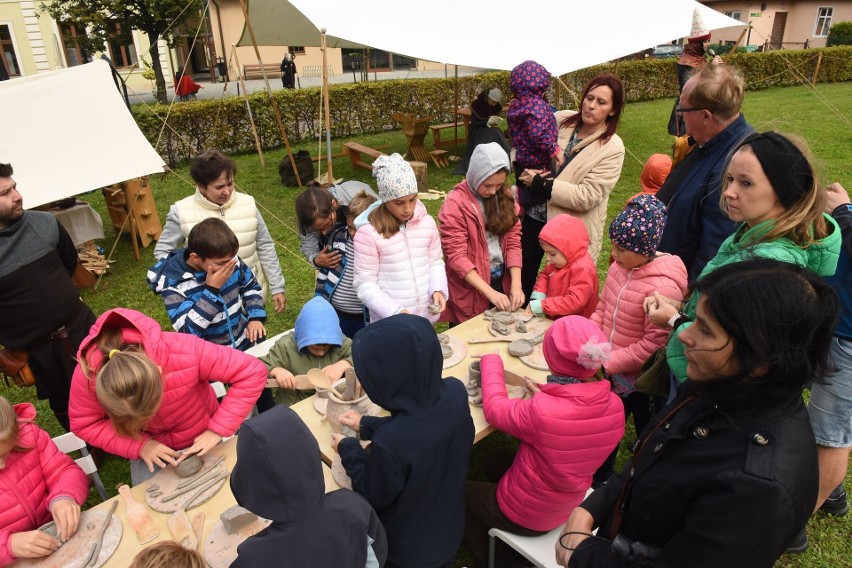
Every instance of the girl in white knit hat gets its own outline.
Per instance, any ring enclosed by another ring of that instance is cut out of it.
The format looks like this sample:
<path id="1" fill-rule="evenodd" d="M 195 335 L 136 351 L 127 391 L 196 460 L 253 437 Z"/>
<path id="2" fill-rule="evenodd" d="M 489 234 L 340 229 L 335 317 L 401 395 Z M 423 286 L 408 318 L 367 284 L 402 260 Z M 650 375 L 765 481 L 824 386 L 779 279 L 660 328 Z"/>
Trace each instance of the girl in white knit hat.
<path id="1" fill-rule="evenodd" d="M 422 316 L 434 323 L 445 309 L 448 296 L 446 275 L 439 234 L 435 222 L 418 198 L 416 178 L 412 168 L 399 154 L 378 157 L 373 164 L 373 175 L 377 181 L 379 200 L 356 218 L 354 284 L 360 299 L 368 309 L 371 322 L 399 313 L 409 313 Z"/>

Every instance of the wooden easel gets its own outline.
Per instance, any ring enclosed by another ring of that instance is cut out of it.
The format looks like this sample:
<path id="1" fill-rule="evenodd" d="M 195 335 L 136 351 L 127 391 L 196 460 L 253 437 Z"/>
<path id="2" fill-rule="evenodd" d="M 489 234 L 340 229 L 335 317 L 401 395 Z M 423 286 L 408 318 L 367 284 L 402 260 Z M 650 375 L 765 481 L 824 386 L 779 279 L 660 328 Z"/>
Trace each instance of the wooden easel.
<path id="1" fill-rule="evenodd" d="M 116 241 L 128 225 L 135 258 L 138 262 L 140 258 L 139 245 L 146 247 L 159 238 L 162 232 L 162 225 L 158 215 L 148 176 L 136 178 L 111 186 L 102 189 L 113 227 L 116 231 Z"/>

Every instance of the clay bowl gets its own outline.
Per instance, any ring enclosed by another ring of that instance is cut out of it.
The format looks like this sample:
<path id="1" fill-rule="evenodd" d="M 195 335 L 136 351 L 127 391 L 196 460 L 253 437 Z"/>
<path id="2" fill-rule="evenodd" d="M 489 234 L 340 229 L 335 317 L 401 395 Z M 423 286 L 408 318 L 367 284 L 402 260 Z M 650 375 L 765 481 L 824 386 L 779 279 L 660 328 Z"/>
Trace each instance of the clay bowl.
<path id="1" fill-rule="evenodd" d="M 326 415 L 329 423 L 334 433 L 341 433 L 345 436 L 350 437 L 355 437 L 356 433 L 352 429 L 341 424 L 338 419 L 340 415 L 352 409 L 362 415 L 370 414 L 374 407 L 366 393 L 356 399 L 347 401 L 342 399 L 342 393 L 345 386 L 345 378 L 341 378 L 333 383 L 332 387 L 328 392 L 328 401 L 326 411 Z"/>
<path id="2" fill-rule="evenodd" d="M 197 455 L 195 453 L 184 460 L 175 467 L 176 474 L 183 479 L 191 476 L 198 472 L 203 467 L 203 459 Z"/>
<path id="3" fill-rule="evenodd" d="M 508 344 L 508 353 L 513 356 L 520 357 L 528 355 L 532 353 L 535 347 L 533 341 L 526 339 L 518 339 Z"/>

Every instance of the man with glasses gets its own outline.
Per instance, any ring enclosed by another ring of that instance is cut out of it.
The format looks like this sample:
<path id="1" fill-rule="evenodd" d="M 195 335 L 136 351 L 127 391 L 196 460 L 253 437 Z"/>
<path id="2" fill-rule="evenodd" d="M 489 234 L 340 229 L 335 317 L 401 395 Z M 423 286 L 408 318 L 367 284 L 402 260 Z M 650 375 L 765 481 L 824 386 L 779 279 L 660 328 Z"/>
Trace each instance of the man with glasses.
<path id="1" fill-rule="evenodd" d="M 673 170 L 656 196 L 668 206 L 668 221 L 658 250 L 680 256 L 687 268 L 690 283 L 696 280 L 707 263 L 717 252 L 722 241 L 735 231 L 736 224 L 728 218 L 719 205 L 728 153 L 746 136 L 754 131 L 740 112 L 743 100 L 744 82 L 740 73 L 728 65 L 709 63 L 692 75 L 685 85 L 675 109 L 685 124 L 691 148 L 688 154 Z"/>

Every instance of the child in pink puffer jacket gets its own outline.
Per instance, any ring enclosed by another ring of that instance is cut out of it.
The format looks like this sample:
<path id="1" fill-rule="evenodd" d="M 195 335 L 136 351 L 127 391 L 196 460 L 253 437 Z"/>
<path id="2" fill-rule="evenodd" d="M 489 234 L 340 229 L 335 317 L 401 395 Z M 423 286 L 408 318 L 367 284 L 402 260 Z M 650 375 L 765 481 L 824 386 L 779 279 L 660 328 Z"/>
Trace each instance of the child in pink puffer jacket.
<path id="1" fill-rule="evenodd" d="M 546 362 L 553 373 L 543 385 L 527 382 L 534 395 L 529 399 L 509 399 L 504 382 L 503 363 L 498 355 L 485 355 L 481 361 L 483 408 L 487 423 L 519 439 L 521 443 L 508 469 L 487 472 L 496 482 L 468 481 L 466 489 L 466 516 L 465 539 L 479 562 L 485 562 L 488 530 L 495 527 L 525 536 L 543 534 L 560 525 L 583 499 L 592 482 L 592 475 L 623 436 L 624 418 L 622 405 L 608 383 L 595 377 L 611 348 L 596 324 L 581 316 L 571 315 L 556 320 L 545 333 L 542 346 Z M 484 462 L 494 461 L 490 455 Z"/>
<path id="2" fill-rule="evenodd" d="M 379 199 L 355 219 L 356 233 L 354 239 L 354 284 L 359 298 L 368 310 L 371 323 L 399 313 L 416 314 L 435 323 L 446 307 L 446 302 L 449 297 L 446 273 L 437 225 L 418 198 L 417 182 L 412 167 L 398 154 L 378 157 L 373 164 L 373 174 L 377 181 Z"/>
<path id="3" fill-rule="evenodd" d="M 89 483 L 87 476 L 71 458 L 59 451 L 49 434 L 33 423 L 36 413 L 33 405 L 26 403 L 12 406 L 6 398 L 0 397 L 0 567 L 9 565 L 19 558 L 39 558 L 47 556 L 59 548 L 61 542 L 36 528 L 52 519 L 56 524 L 60 540 L 65 541 L 76 531 L 80 516 L 80 507 L 87 499 Z"/>
<path id="4" fill-rule="evenodd" d="M 632 415 L 637 434 L 641 431 L 650 418 L 666 402 L 636 391 L 633 384 L 644 362 L 669 339 L 669 330 L 656 327 L 644 312 L 644 300 L 656 290 L 666 290 L 667 296 L 680 301 L 687 290 L 687 270 L 678 256 L 655 252 L 666 224 L 666 207 L 653 195 L 639 194 L 626 204 L 624 209 L 611 223 L 609 230 L 614 262 L 610 265 L 599 302 L 591 320 L 601 326 L 604 334 L 612 344 L 612 354 L 604 365 L 604 371 L 613 384 L 613 389 L 623 400 L 626 416 Z M 595 476 L 596 482 L 604 482 L 612 472 L 615 456 L 615 451 Z"/>

